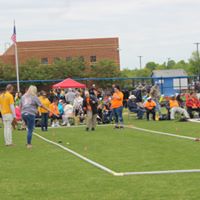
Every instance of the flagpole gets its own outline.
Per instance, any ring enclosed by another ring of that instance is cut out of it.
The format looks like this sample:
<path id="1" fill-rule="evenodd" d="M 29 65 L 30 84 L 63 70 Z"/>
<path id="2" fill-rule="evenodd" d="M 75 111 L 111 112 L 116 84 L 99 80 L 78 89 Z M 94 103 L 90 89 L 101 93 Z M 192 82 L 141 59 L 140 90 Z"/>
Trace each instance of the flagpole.
<path id="1" fill-rule="evenodd" d="M 19 77 L 19 71 L 18 58 L 17 44 L 18 43 L 14 43 L 15 53 L 15 59 L 16 69 L 17 83 L 17 91 L 20 92 L 20 88 Z"/>
<path id="2" fill-rule="evenodd" d="M 14 21 L 14 25 L 13 34 L 11 38 L 13 42 L 14 46 L 15 54 L 15 60 L 16 70 L 17 84 L 17 91 L 20 92 L 20 88 L 19 77 L 19 71 L 18 58 L 17 43 L 16 37 L 16 33 L 15 20 Z"/>

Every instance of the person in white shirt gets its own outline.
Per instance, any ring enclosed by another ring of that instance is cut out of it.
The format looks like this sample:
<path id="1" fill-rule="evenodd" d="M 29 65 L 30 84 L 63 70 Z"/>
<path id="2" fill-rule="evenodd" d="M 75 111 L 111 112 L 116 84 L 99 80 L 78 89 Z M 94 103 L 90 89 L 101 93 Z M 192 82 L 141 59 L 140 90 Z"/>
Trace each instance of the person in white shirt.
<path id="1" fill-rule="evenodd" d="M 70 126 L 69 119 L 71 116 L 72 118 L 74 114 L 73 113 L 74 108 L 73 107 L 69 102 L 67 102 L 63 104 L 64 114 L 63 112 L 62 118 L 63 122 L 62 125 L 64 126 L 65 125 Z"/>
<path id="2" fill-rule="evenodd" d="M 81 97 L 79 92 L 77 90 L 75 97 L 73 105 L 75 116 L 76 118 L 76 122 L 80 116 L 80 114 L 81 114 L 83 110 L 82 111 L 83 102 L 83 98 Z"/>
<path id="3" fill-rule="evenodd" d="M 69 88 L 67 93 L 65 94 L 65 98 L 66 102 L 68 102 L 72 105 L 73 105 L 75 97 L 75 92 L 70 88 Z"/>

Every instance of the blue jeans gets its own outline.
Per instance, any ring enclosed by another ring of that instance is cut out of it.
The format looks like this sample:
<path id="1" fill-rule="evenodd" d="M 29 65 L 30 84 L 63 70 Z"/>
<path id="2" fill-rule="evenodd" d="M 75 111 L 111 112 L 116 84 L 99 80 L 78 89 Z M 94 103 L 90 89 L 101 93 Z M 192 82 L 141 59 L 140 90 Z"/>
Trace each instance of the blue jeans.
<path id="1" fill-rule="evenodd" d="M 41 129 L 43 130 L 47 130 L 48 126 L 48 115 L 50 114 L 46 113 L 42 113 L 41 116 Z"/>
<path id="2" fill-rule="evenodd" d="M 142 119 L 145 112 L 145 110 L 141 108 L 137 108 L 133 109 L 131 107 L 130 111 L 136 113 L 137 113 L 137 115 L 138 119 Z"/>
<path id="3" fill-rule="evenodd" d="M 24 121 L 26 125 L 28 130 L 27 133 L 27 144 L 31 144 L 33 130 L 35 126 L 35 115 L 33 115 L 25 113 L 26 114 L 22 114 L 22 118 Z"/>
<path id="4" fill-rule="evenodd" d="M 123 124 L 123 115 L 122 117 L 123 106 L 117 108 L 113 108 L 113 112 L 115 117 L 115 122 L 117 125 L 119 121 L 122 126 Z"/>

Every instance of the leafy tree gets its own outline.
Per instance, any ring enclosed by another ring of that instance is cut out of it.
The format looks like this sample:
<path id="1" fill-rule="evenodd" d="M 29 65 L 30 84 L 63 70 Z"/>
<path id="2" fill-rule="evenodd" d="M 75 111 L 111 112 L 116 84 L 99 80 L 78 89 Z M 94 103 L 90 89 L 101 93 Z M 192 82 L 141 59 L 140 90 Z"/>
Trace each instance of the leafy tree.
<path id="1" fill-rule="evenodd" d="M 168 69 L 172 69 L 176 64 L 177 63 L 173 60 L 169 60 L 166 64 L 166 68 Z"/>
<path id="2" fill-rule="evenodd" d="M 193 52 L 191 58 L 189 60 L 190 66 L 190 70 L 192 73 L 192 74 L 196 75 L 200 75 L 200 61 L 199 54 L 197 52 Z"/>
<path id="3" fill-rule="evenodd" d="M 95 64 L 90 66 L 90 71 L 89 73 L 90 77 L 118 77 L 120 75 L 120 71 L 119 70 L 115 64 L 114 61 L 106 60 L 103 60 L 99 61 L 99 62 Z"/>
<path id="4" fill-rule="evenodd" d="M 146 68 L 150 70 L 151 71 L 155 70 L 157 67 L 159 65 L 154 62 L 148 62 L 145 67 Z"/>
<path id="5" fill-rule="evenodd" d="M 107 60 L 101 60 L 95 64 L 90 66 L 90 70 L 87 71 L 87 77 L 94 77 L 99 78 L 103 77 L 107 78 L 118 77 L 120 76 L 120 72 L 118 68 L 114 62 L 115 61 Z M 96 84 L 100 87 L 104 87 L 108 85 L 112 86 L 110 85 L 114 82 L 111 80 L 109 81 L 96 81 Z"/>

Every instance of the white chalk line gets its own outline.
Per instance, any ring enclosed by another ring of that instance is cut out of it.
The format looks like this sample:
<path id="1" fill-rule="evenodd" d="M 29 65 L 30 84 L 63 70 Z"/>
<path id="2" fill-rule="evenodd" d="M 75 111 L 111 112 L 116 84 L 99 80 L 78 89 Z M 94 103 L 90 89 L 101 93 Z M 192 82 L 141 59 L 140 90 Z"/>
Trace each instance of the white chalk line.
<path id="1" fill-rule="evenodd" d="M 38 134 L 37 133 L 33 133 L 34 135 L 43 140 L 60 148 L 74 155 L 88 163 L 114 176 L 121 176 L 140 175 L 150 175 L 167 174 L 186 173 L 200 173 L 200 169 L 194 169 L 176 170 L 172 170 L 156 171 L 152 171 L 134 172 L 116 172 L 96 162 L 91 160 L 72 150 L 64 146 L 45 138 Z M 125 127 L 134 129 L 147 132 L 153 133 L 170 136 L 175 137 L 192 140 L 195 140 L 196 138 L 189 137 L 185 136 L 175 135 L 170 133 L 166 133 L 157 131 L 150 130 L 131 126 L 125 126 Z"/>
<path id="2" fill-rule="evenodd" d="M 40 135 L 34 132 L 33 134 L 39 138 L 45 141 L 58 147 L 66 151 L 67 151 L 72 154 L 85 161 L 91 164 L 96 167 L 101 169 L 102 170 L 107 172 L 113 175 L 117 173 L 115 172 L 112 170 L 111 170 L 108 168 L 98 163 L 87 158 L 72 150 L 64 146 L 43 137 Z"/>
<path id="3" fill-rule="evenodd" d="M 124 171 L 123 176 L 134 175 L 149 175 L 164 174 L 170 174 L 185 173 L 200 173 L 200 169 L 191 169 L 187 170 L 187 169 L 185 170 L 174 170 L 158 171 L 152 171 L 136 172 L 125 172 Z"/>
<path id="4" fill-rule="evenodd" d="M 137 130 L 150 133 L 154 133 L 158 134 L 163 135 L 174 137 L 185 139 L 194 140 L 198 139 L 193 137 L 180 135 L 164 132 L 156 131 L 147 129 L 141 128 L 134 126 L 127 126 L 127 125 L 124 127 Z"/>

